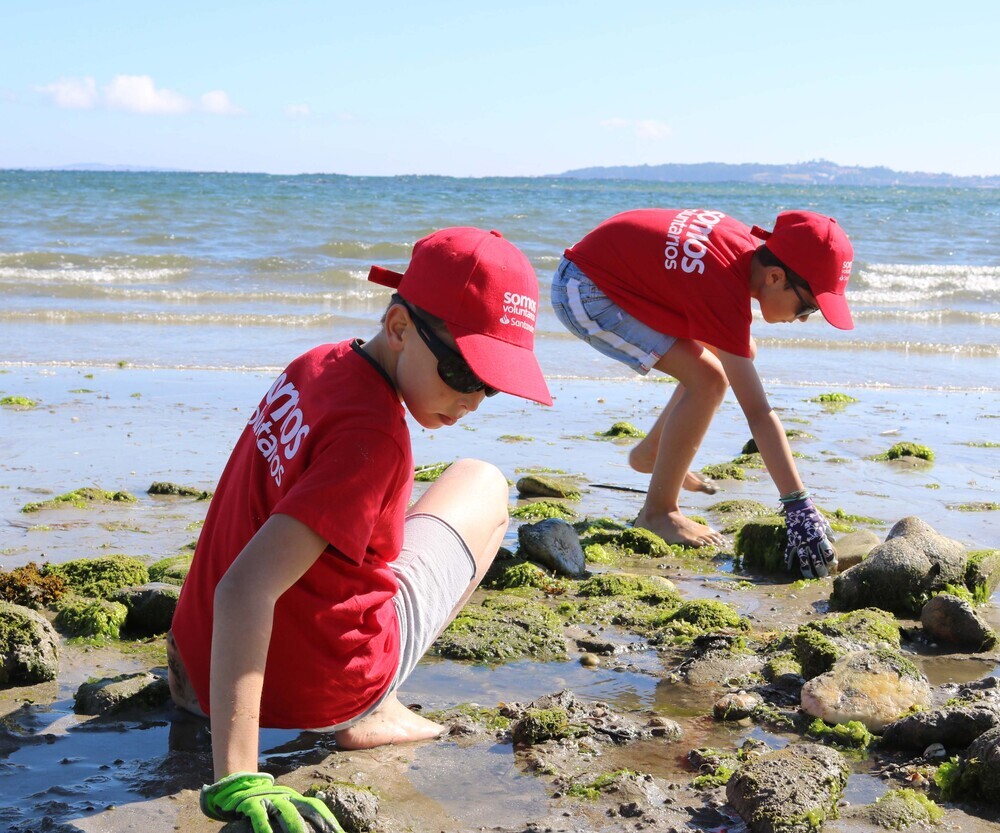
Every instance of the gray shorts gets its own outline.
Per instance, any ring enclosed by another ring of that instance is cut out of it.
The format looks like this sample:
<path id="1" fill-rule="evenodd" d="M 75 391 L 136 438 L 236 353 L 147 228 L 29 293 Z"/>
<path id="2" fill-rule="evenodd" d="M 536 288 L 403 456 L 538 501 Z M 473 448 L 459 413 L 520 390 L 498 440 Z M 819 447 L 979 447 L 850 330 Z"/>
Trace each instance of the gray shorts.
<path id="1" fill-rule="evenodd" d="M 640 321 L 623 310 L 603 293 L 583 271 L 568 259 L 563 258 L 554 276 L 551 291 L 551 303 L 558 318 L 569 331 L 605 355 L 626 365 L 642 375 L 648 374 L 650 370 L 677 340 L 674 336 L 660 333 Z"/>
<path id="2" fill-rule="evenodd" d="M 394 599 L 400 631 L 400 658 L 397 673 L 392 683 L 378 701 L 361 714 L 343 723 L 310 731 L 326 732 L 346 729 L 370 714 L 409 677 L 419 661 L 435 640 L 476 575 L 476 561 L 464 540 L 448 523 L 434 515 L 417 513 L 407 516 L 404 527 L 404 544 L 399 557 L 390 565 L 397 578 L 399 588 Z"/>

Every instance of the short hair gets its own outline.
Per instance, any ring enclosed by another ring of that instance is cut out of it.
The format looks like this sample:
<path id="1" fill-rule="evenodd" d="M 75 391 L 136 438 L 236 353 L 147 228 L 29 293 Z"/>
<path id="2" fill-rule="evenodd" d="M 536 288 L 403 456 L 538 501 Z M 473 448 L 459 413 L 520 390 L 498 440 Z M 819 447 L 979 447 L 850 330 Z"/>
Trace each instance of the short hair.
<path id="1" fill-rule="evenodd" d="M 428 312 L 420 307 L 405 299 L 398 293 L 393 293 L 389 303 L 382 315 L 380 322 L 384 323 L 388 312 L 391 307 L 398 304 L 407 307 L 412 308 L 420 318 L 430 326 L 436 333 L 441 334 L 448 332 L 447 325 L 444 320 Z"/>
<path id="2" fill-rule="evenodd" d="M 762 267 L 777 267 L 783 270 L 788 281 L 811 292 L 813 291 L 808 281 L 791 269 L 767 248 L 766 244 L 763 244 L 756 249 L 755 256 Z"/>

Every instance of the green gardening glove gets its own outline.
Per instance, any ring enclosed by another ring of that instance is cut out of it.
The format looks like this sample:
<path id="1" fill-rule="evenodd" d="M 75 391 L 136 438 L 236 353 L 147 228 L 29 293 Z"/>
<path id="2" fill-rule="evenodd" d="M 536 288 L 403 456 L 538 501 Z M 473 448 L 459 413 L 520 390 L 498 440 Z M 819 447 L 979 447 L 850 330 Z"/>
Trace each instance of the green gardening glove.
<path id="1" fill-rule="evenodd" d="M 205 815 L 218 821 L 234 821 L 243 818 L 250 820 L 255 833 L 345 833 L 327 806 L 320 799 L 306 797 L 288 787 L 275 785 L 273 776 L 266 773 L 234 773 L 212 784 L 203 786 L 200 795 L 200 806 Z"/>

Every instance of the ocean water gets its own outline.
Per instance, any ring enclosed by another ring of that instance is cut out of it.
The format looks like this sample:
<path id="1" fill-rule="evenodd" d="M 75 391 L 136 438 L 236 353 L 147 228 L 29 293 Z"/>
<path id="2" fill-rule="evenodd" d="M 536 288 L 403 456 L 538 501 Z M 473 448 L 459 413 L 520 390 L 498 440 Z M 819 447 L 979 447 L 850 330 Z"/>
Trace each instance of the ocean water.
<path id="1" fill-rule="evenodd" d="M 524 250 L 539 274 L 543 299 L 537 347 L 544 369 L 555 378 L 624 376 L 627 372 L 576 343 L 560 326 L 546 304 L 549 278 L 564 249 L 608 216 L 633 207 L 717 207 L 746 222 L 769 227 L 778 211 L 801 207 L 837 216 L 855 243 L 856 259 L 849 292 L 858 328 L 838 332 L 819 318 L 786 326 L 754 324 L 762 378 L 777 383 L 993 390 L 1000 387 L 1000 201 L 996 191 L 967 189 L 804 187 L 737 184 L 706 185 L 548 179 L 365 178 L 321 175 L 292 177 L 238 174 L 49 172 L 0 171 L 0 364 L 127 364 L 153 368 L 276 368 L 315 343 L 373 333 L 389 292 L 365 281 L 370 264 L 404 268 L 414 241 L 436 228 L 455 224 L 497 228 Z"/>

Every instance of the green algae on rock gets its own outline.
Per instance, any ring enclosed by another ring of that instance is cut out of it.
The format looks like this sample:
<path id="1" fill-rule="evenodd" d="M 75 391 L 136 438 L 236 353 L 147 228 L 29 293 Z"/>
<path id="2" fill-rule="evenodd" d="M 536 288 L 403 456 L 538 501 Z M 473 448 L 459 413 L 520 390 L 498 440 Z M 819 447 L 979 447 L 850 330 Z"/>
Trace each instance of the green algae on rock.
<path id="1" fill-rule="evenodd" d="M 489 596 L 479 604 L 467 604 L 454 620 L 438 638 L 430 649 L 433 654 L 453 659 L 492 663 L 503 663 L 525 658 L 547 661 L 567 658 L 561 619 L 543 604 L 530 600 L 507 596 Z"/>
<path id="2" fill-rule="evenodd" d="M 911 442 L 901 442 L 893 445 L 885 452 L 870 459 L 878 461 L 889 461 L 904 458 L 914 458 L 930 462 L 934 460 L 934 453 L 929 447 Z"/>
<path id="3" fill-rule="evenodd" d="M 49 573 L 43 563 L 41 570 L 34 561 L 10 571 L 0 571 L 0 600 L 37 610 L 52 604 L 62 597 L 67 588 L 67 581 L 60 576 Z"/>
<path id="4" fill-rule="evenodd" d="M 549 595 L 558 595 L 566 592 L 569 584 L 565 579 L 561 579 L 551 574 L 532 562 L 528 561 L 520 561 L 501 569 L 498 575 L 491 577 L 491 582 L 488 586 L 498 589 L 529 588 L 539 589 Z"/>
<path id="5" fill-rule="evenodd" d="M 989 501 L 977 501 L 958 504 L 948 504 L 946 508 L 957 511 L 972 512 L 1000 511 L 1000 503 Z"/>
<path id="6" fill-rule="evenodd" d="M 81 596 L 103 598 L 108 598 L 117 590 L 125 587 L 145 584 L 149 582 L 149 573 L 144 563 L 138 558 L 121 554 L 115 554 L 91 558 L 84 558 L 57 564 L 51 564 L 46 567 L 48 574 L 61 576 L 75 593 Z"/>
<path id="7" fill-rule="evenodd" d="M 612 438 L 635 438 L 640 439 L 646 437 L 646 432 L 625 421 L 620 421 L 614 423 L 607 431 L 601 432 L 597 432 L 597 436 Z"/>
<path id="8" fill-rule="evenodd" d="M 563 708 L 556 707 L 547 709 L 530 708 L 525 711 L 524 716 L 514 722 L 511 728 L 512 741 L 517 745 L 533 745 L 550 740 L 557 740 L 584 735 L 588 732 L 585 727 L 573 725 L 570 721 L 568 712 Z"/>
<path id="9" fill-rule="evenodd" d="M 602 774 L 583 783 L 574 783 L 567 788 L 565 794 L 568 796 L 585 800 L 596 800 L 600 797 L 601 793 L 611 787 L 624 778 L 633 777 L 640 777 L 639 773 L 626 769 L 621 769 L 611 772 Z"/>
<path id="10" fill-rule="evenodd" d="M 0 406 L 9 407 L 16 409 L 31 409 L 38 405 L 37 401 L 24 396 L 11 395 L 0 398 Z"/>
<path id="11" fill-rule="evenodd" d="M 57 605 L 56 625 L 61 631 L 69 636 L 82 637 L 105 637 L 115 639 L 119 638 L 121 629 L 127 618 L 128 610 L 124 604 L 104 599 L 69 596 L 62 599 Z"/>
<path id="12" fill-rule="evenodd" d="M 703 475 L 713 480 L 738 480 L 742 481 L 748 479 L 745 469 L 739 465 L 733 462 L 728 463 L 710 464 L 702 467 L 700 471 Z"/>
<path id="13" fill-rule="evenodd" d="M 163 582 L 180 586 L 184 583 L 193 561 L 193 554 L 184 554 L 173 556 L 162 559 L 149 566 L 148 571 L 150 581 Z"/>
<path id="14" fill-rule="evenodd" d="M 22 513 L 31 513 L 43 510 L 67 507 L 84 508 L 94 504 L 103 504 L 120 502 L 129 503 L 136 503 L 136 498 L 131 494 L 124 491 L 110 492 L 94 487 L 84 487 L 56 497 L 46 501 L 28 503 L 22 509 Z"/>
<path id="15" fill-rule="evenodd" d="M 791 638 L 791 644 L 804 676 L 809 679 L 829 671 L 838 659 L 857 650 L 873 650 L 886 647 L 897 651 L 901 643 L 899 626 L 893 614 L 875 608 L 863 608 L 845 613 L 829 615 L 820 620 L 800 625 Z"/>
<path id="16" fill-rule="evenodd" d="M 58 671 L 59 651 L 59 640 L 49 621 L 40 613 L 16 604 L 0 601 L 0 687 L 31 685 L 56 679 Z"/>
<path id="17" fill-rule="evenodd" d="M 575 484 L 564 478 L 548 477 L 536 474 L 528 474 L 518 479 L 516 486 L 520 497 L 552 497 L 573 500 L 581 499 L 581 493 Z"/>
<path id="18" fill-rule="evenodd" d="M 207 500 L 211 498 L 213 493 L 208 491 L 199 489 L 195 487 L 184 486 L 170 482 L 157 481 L 152 483 L 147 490 L 147 493 L 153 495 L 163 495 L 187 497 L 193 497 L 199 500 Z"/>
<path id="19" fill-rule="evenodd" d="M 684 547 L 680 545 L 672 545 L 665 542 L 661 537 L 650 531 L 639 527 L 625 527 L 620 529 L 610 528 L 591 528 L 585 534 L 581 534 L 581 546 L 585 547 L 594 544 L 600 544 L 606 547 L 610 547 L 624 555 L 633 556 L 637 555 L 659 557 L 683 553 Z"/>
<path id="20" fill-rule="evenodd" d="M 749 518 L 736 532 L 734 550 L 740 569 L 770 573 L 787 573 L 785 565 L 785 551 L 787 543 L 787 534 L 784 519 L 777 516 Z"/>
<path id="21" fill-rule="evenodd" d="M 975 551 L 968 553 L 965 577 L 965 586 L 971 591 L 975 604 L 985 604 L 1000 584 L 1000 550 L 993 549 Z"/>
<path id="22" fill-rule="evenodd" d="M 772 517 L 776 513 L 774 509 L 754 500 L 746 499 L 733 499 L 718 502 L 708 507 L 708 511 L 722 516 L 721 531 L 727 534 L 734 534 L 749 520 L 762 517 Z"/>
<path id="23" fill-rule="evenodd" d="M 749 631 L 749 622 L 740 616 L 732 606 L 724 602 L 710 599 L 695 599 L 683 603 L 674 610 L 670 612 L 661 620 L 661 624 L 668 627 L 676 623 L 686 623 L 692 626 L 694 633 L 714 633 L 722 630 L 733 629 Z M 684 629 L 686 633 L 691 629 Z"/>
<path id="24" fill-rule="evenodd" d="M 509 513 L 512 518 L 524 520 L 535 520 L 553 518 L 557 518 L 565 520 L 576 517 L 576 513 L 572 510 L 555 500 L 541 500 L 527 503 L 510 509 Z"/>
<path id="25" fill-rule="evenodd" d="M 439 462 L 416 467 L 414 473 L 414 480 L 417 482 L 432 482 L 437 480 L 447 468 L 451 466 L 451 462 Z"/>
<path id="26" fill-rule="evenodd" d="M 819 718 L 815 718 L 806 730 L 806 735 L 841 748 L 860 750 L 866 750 L 876 738 L 861 721 L 850 721 L 832 726 Z"/>
<path id="27" fill-rule="evenodd" d="M 819 403 L 826 405 L 841 405 L 858 402 L 857 398 L 841 392 L 830 392 L 821 394 L 804 401 Z"/>
<path id="28" fill-rule="evenodd" d="M 584 597 L 600 597 L 619 596 L 628 597 L 643 601 L 650 605 L 679 604 L 681 597 L 674 584 L 667 579 L 657 576 L 648 576 L 619 573 L 600 573 L 580 583 L 577 589 L 577 594 Z"/>
<path id="29" fill-rule="evenodd" d="M 889 791 L 878 799 L 868 809 L 867 815 L 874 824 L 886 829 L 903 830 L 915 824 L 934 825 L 944 817 L 944 810 L 925 794 L 909 789 L 904 788 Z"/>

